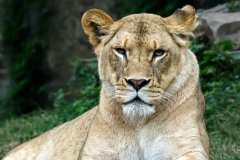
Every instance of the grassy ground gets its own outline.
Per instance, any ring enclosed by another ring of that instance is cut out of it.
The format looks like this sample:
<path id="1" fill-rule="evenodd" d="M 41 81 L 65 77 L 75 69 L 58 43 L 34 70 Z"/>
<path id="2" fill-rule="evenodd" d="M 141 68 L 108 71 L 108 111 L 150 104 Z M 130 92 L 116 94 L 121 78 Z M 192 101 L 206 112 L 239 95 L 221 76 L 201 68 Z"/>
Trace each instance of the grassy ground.
<path id="1" fill-rule="evenodd" d="M 226 110 L 222 110 L 221 112 L 218 111 L 212 118 L 208 120 L 210 127 L 208 127 L 208 133 L 210 140 L 210 145 L 211 159 L 214 160 L 239 160 L 240 158 L 240 109 L 239 109 L 234 112 L 230 112 Z"/>
<path id="2" fill-rule="evenodd" d="M 0 123 L 0 159 L 10 150 L 17 146 L 18 145 L 31 139 L 41 134 L 50 129 L 74 118 L 77 117 L 77 116 L 72 108 L 68 108 L 60 107 L 62 108 L 57 108 L 54 110 L 43 110 L 37 111 L 28 115 L 20 117 L 14 117 L 5 120 Z"/>
<path id="3" fill-rule="evenodd" d="M 30 115 L 8 119 L 0 123 L 0 158 L 4 156 L 7 152 L 16 146 L 43 133 L 44 132 L 73 118 L 77 116 L 75 113 L 72 107 L 65 108 L 61 107 L 54 110 L 38 111 L 35 112 Z M 240 108 L 234 112 L 230 112 L 226 110 L 220 110 L 215 113 L 211 118 L 206 120 L 208 127 L 208 132 L 210 140 L 211 155 L 211 159 L 216 160 L 239 160 L 240 158 L 240 112 Z"/>

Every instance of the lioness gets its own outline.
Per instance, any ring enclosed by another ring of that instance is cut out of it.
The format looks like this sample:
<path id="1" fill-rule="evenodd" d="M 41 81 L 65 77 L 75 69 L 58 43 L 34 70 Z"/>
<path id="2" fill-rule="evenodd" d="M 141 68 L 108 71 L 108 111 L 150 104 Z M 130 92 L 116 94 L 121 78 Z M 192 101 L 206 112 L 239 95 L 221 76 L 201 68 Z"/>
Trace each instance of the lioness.
<path id="1" fill-rule="evenodd" d="M 199 68 L 195 55 L 188 49 L 189 43 L 189 37 L 193 35 L 192 31 L 197 25 L 194 7 L 186 6 L 178 10 L 172 15 L 166 18 L 151 14 L 137 14 L 128 16 L 118 21 L 114 22 L 111 17 L 104 12 L 98 9 L 93 9 L 86 11 L 82 18 L 82 24 L 84 31 L 89 37 L 90 41 L 93 46 L 99 62 L 99 74 L 102 84 L 99 105 L 81 116 L 73 120 L 53 129 L 38 137 L 21 145 L 6 155 L 4 160 L 125 160 L 205 160 L 209 159 L 209 143 L 203 118 L 205 107 L 204 99 L 199 82 Z"/>

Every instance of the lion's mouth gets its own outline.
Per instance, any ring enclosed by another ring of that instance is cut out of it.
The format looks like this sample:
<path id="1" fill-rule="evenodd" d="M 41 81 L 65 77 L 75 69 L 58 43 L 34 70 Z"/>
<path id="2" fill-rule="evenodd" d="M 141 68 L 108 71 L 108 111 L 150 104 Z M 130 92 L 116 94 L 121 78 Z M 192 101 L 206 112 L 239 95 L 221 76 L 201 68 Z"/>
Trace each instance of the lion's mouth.
<path id="1" fill-rule="evenodd" d="M 122 104 L 126 105 L 131 103 L 138 104 L 144 104 L 151 105 L 147 103 L 142 100 L 137 96 L 138 97 L 136 97 L 132 100 L 129 101 L 125 103 Z"/>

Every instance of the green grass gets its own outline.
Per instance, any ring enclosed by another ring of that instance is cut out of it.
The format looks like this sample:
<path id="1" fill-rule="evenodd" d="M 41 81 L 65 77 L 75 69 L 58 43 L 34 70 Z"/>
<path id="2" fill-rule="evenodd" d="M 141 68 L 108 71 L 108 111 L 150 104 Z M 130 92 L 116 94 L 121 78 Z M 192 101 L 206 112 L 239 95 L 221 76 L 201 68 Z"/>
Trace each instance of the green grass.
<path id="1" fill-rule="evenodd" d="M 3 120 L 0 124 L 0 159 L 9 151 L 18 145 L 31 139 L 43 133 L 48 130 L 52 129 L 52 128 L 72 119 L 78 116 L 72 107 L 61 107 L 61 108 L 57 108 L 53 110 L 44 110 L 36 111 L 28 115 L 27 115 L 20 117 L 13 117 L 4 121 Z"/>
<path id="2" fill-rule="evenodd" d="M 60 107 L 53 110 L 44 110 L 37 111 L 29 115 L 24 116 L 20 117 L 16 117 L 8 119 L 0 123 L 0 158 L 4 156 L 7 152 L 16 146 L 26 141 L 35 137 L 52 128 L 76 117 L 77 115 L 73 108 L 69 107 Z M 208 133 L 210 140 L 211 155 L 211 159 L 216 160 L 239 160 L 240 158 L 240 108 L 236 107 L 236 109 L 233 113 L 226 110 L 219 110 L 215 112 L 215 114 L 206 120 L 208 127 Z"/>
<path id="3" fill-rule="evenodd" d="M 216 160 L 239 160 L 240 158 L 240 107 L 233 112 L 230 112 L 226 110 L 218 111 L 209 119 L 207 123 L 211 123 L 208 128 L 208 133 L 210 140 L 210 145 L 211 151 L 210 149 L 211 155 L 211 159 Z"/>

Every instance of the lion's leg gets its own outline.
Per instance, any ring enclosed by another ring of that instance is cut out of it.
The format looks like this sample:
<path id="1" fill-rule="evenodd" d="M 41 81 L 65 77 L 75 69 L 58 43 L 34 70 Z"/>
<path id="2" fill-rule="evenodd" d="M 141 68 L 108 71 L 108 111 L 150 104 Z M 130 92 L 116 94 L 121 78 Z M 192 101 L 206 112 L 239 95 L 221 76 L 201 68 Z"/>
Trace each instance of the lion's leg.
<path id="1" fill-rule="evenodd" d="M 203 154 L 199 152 L 195 152 L 193 153 L 189 153 L 184 155 L 177 159 L 178 160 L 209 160 L 208 156 Z"/>

